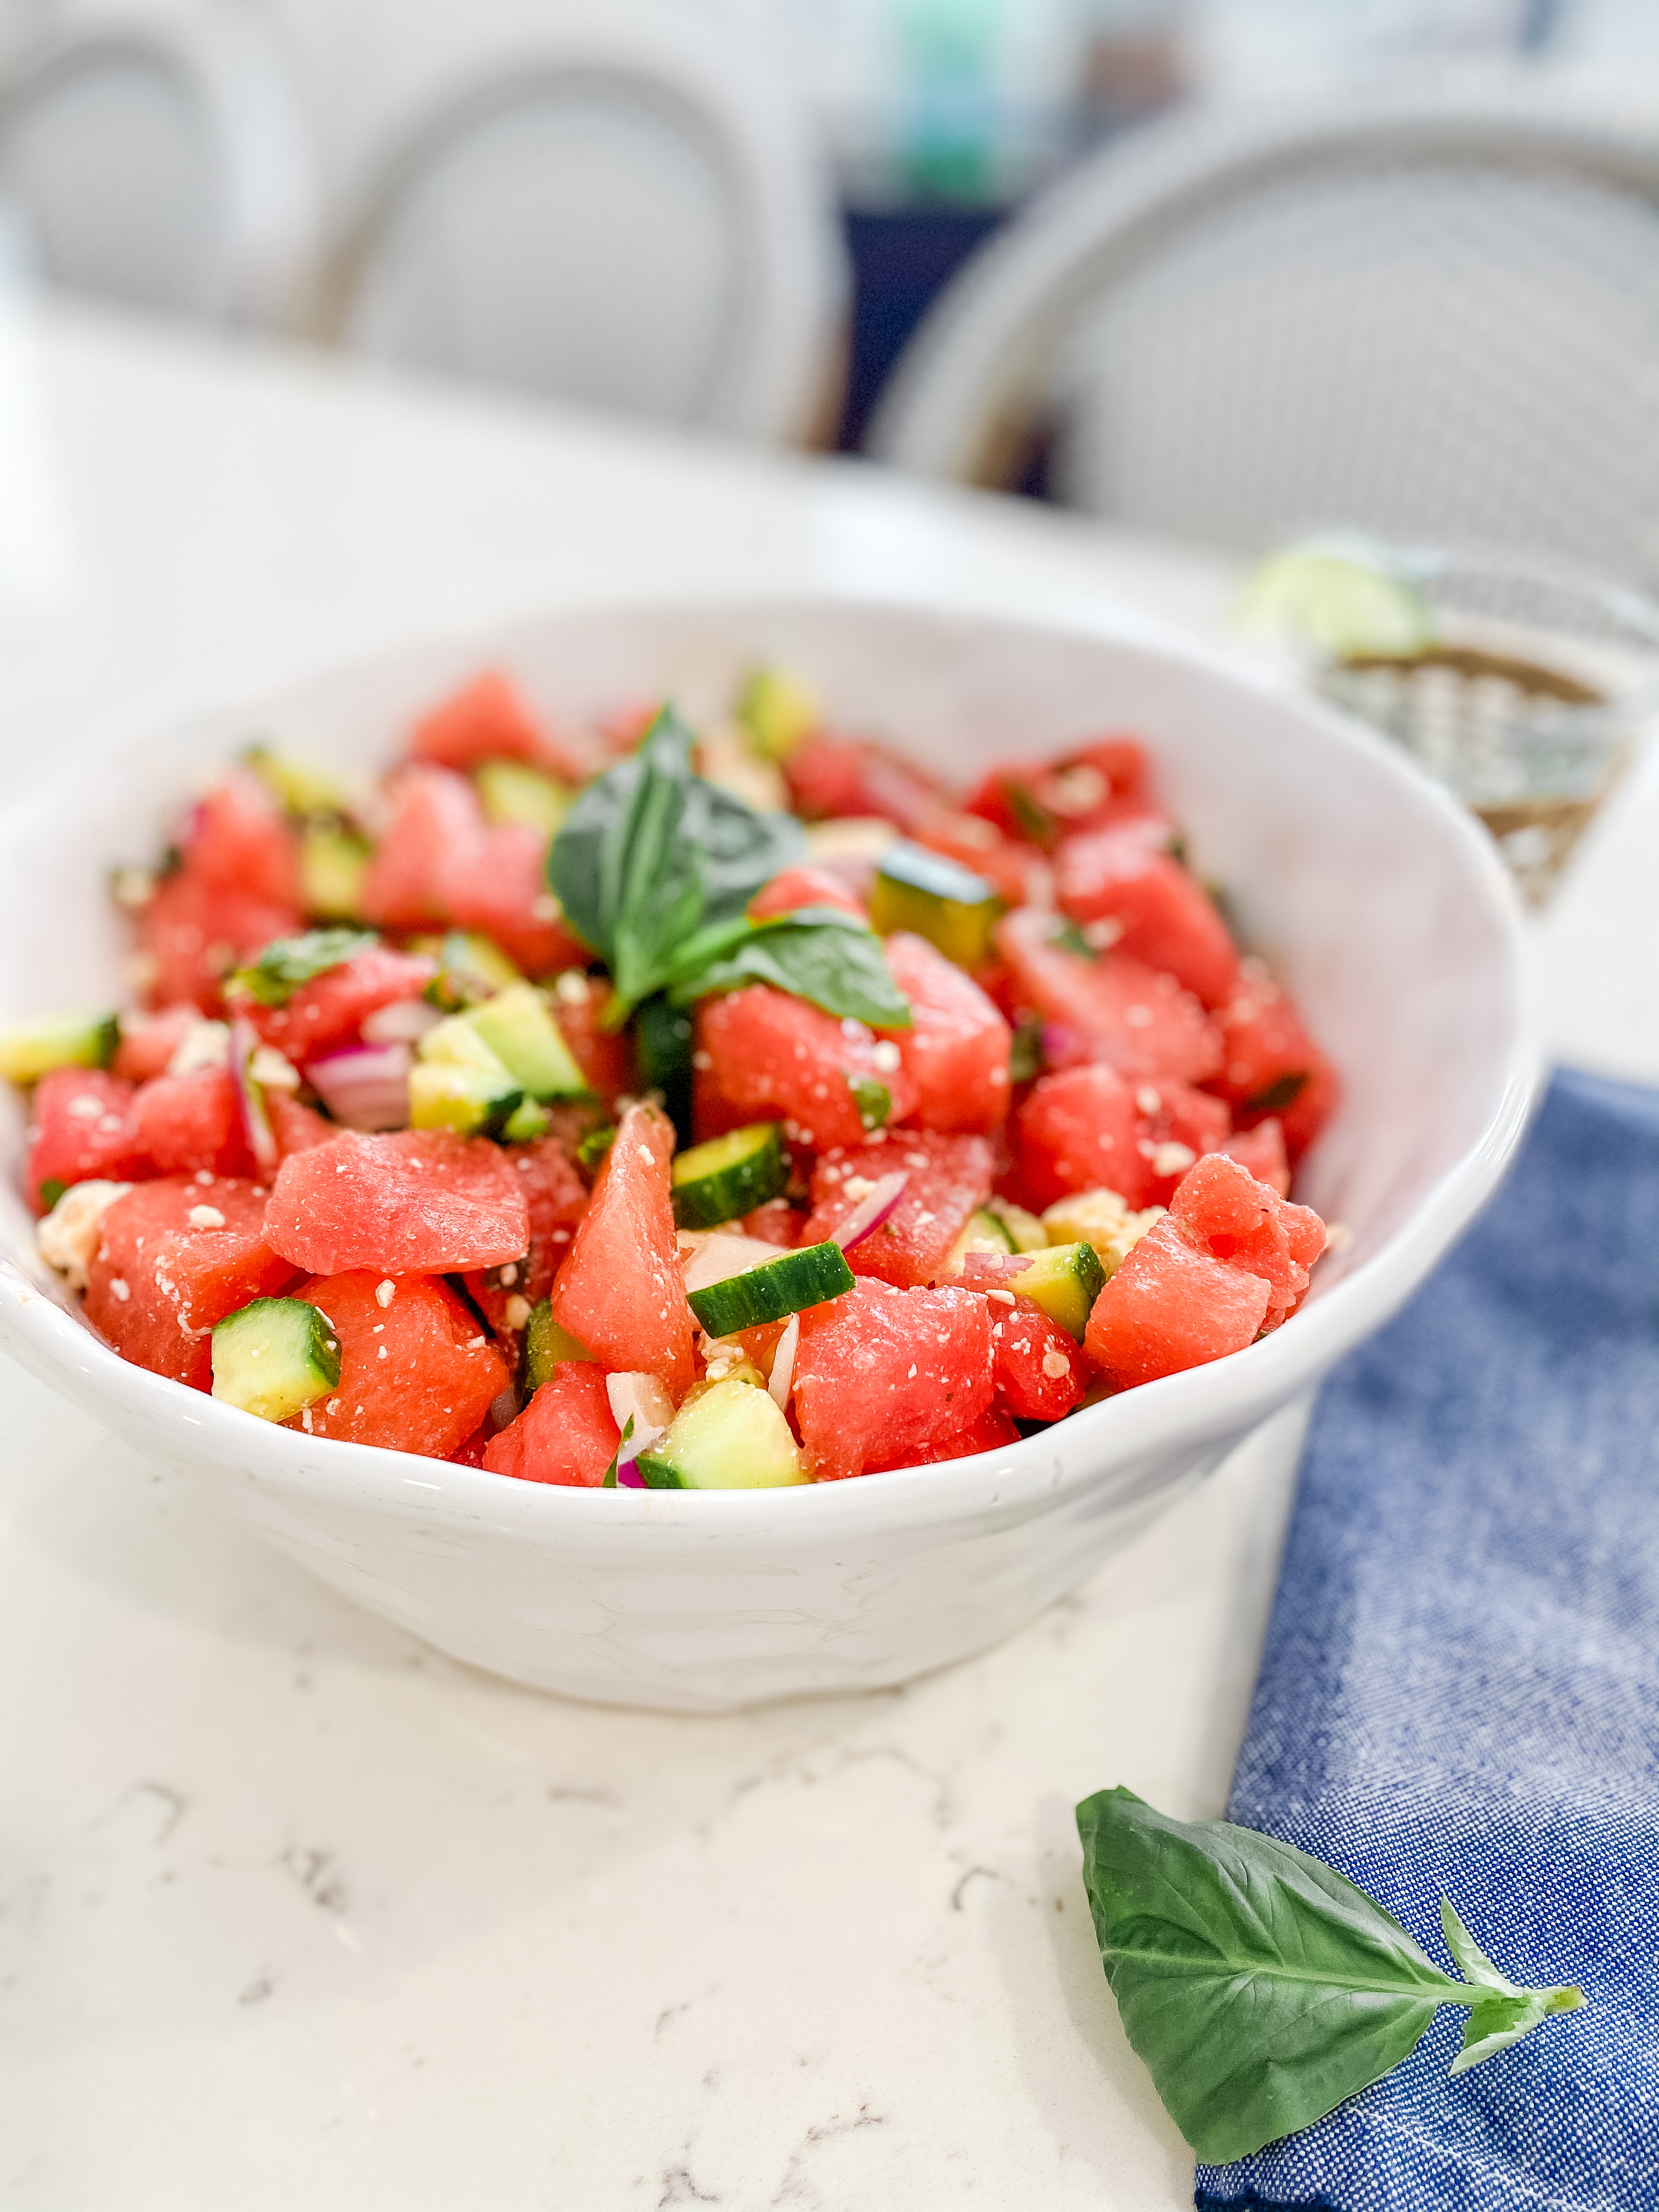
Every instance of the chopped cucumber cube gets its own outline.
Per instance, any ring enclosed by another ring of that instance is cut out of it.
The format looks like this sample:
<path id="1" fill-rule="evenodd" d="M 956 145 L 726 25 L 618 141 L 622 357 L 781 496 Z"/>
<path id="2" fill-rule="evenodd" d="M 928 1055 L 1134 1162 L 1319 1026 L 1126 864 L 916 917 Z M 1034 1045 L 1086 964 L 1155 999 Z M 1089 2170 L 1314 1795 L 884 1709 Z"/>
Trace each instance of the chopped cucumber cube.
<path id="1" fill-rule="evenodd" d="M 647 1487 L 690 1489 L 751 1489 L 801 1485 L 811 1480 L 806 1465 L 782 1412 L 767 1392 L 744 1381 L 729 1379 L 701 1386 L 689 1395 L 664 1435 L 650 1450 L 641 1454 L 635 1464 Z"/>
<path id="2" fill-rule="evenodd" d="M 438 960 L 440 973 L 428 987 L 426 995 L 433 1004 L 449 1010 L 469 1007 L 488 999 L 501 990 L 525 980 L 520 971 L 489 938 L 478 933 L 452 931 L 441 937 L 423 936 L 411 939 L 410 949 Z"/>
<path id="3" fill-rule="evenodd" d="M 532 1307 L 525 1331 L 522 1383 L 526 1393 L 532 1393 L 551 1377 L 555 1366 L 562 1362 L 592 1363 L 594 1355 L 553 1320 L 550 1300 L 544 1298 Z"/>
<path id="4" fill-rule="evenodd" d="M 1106 1280 L 1106 1273 L 1094 1249 L 1086 1241 L 1051 1247 L 1032 1255 L 1028 1263 L 1006 1279 L 1018 1295 L 1030 1298 L 1056 1323 L 1078 1340 L 1082 1341 L 1091 1308 Z"/>
<path id="5" fill-rule="evenodd" d="M 775 1259 L 688 1294 L 688 1303 L 700 1324 L 711 1338 L 725 1337 L 761 1324 L 777 1321 L 841 1295 L 854 1286 L 855 1279 L 840 1247 L 830 1241 L 781 1254 Z"/>
<path id="6" fill-rule="evenodd" d="M 980 1208 L 969 1217 L 939 1273 L 939 1280 L 944 1280 L 960 1273 L 963 1261 L 970 1251 L 1012 1254 L 1017 1249 L 1004 1223 L 987 1208 Z"/>
<path id="7" fill-rule="evenodd" d="M 806 737 L 823 724 L 822 708 L 815 695 L 798 679 L 781 670 L 763 667 L 751 672 L 743 685 L 737 706 L 737 719 L 753 750 L 765 760 L 782 763 Z"/>
<path id="8" fill-rule="evenodd" d="M 424 1062 L 473 1068 L 503 1075 L 512 1073 L 491 1045 L 466 1018 L 457 1014 L 440 1021 L 421 1036 L 416 1048 L 418 1059 Z"/>
<path id="9" fill-rule="evenodd" d="M 349 813 L 358 798 L 350 783 L 327 767 L 300 755 L 279 751 L 262 745 L 251 748 L 246 757 L 249 766 L 275 799 L 289 812 L 302 816 Z"/>
<path id="10" fill-rule="evenodd" d="M 416 1062 L 409 1078 L 410 1126 L 416 1129 L 448 1128 L 464 1135 L 501 1135 L 523 1099 L 522 1086 L 497 1063 L 494 1068 L 452 1061 L 427 1060 Z"/>
<path id="11" fill-rule="evenodd" d="M 696 1146 L 674 1158 L 672 1173 L 673 1203 L 677 1223 L 688 1229 L 710 1228 L 747 1213 L 782 1194 L 787 1184 L 789 1168 L 780 1123 L 767 1122 L 744 1127 Z"/>
<path id="12" fill-rule="evenodd" d="M 365 841 L 335 827 L 313 823 L 307 826 L 301 839 L 300 864 L 302 902 L 307 913 L 334 921 L 360 921 L 362 886 L 372 850 Z"/>
<path id="13" fill-rule="evenodd" d="M 880 860 L 869 902 L 872 927 L 883 936 L 903 929 L 925 937 L 955 963 L 971 969 L 991 957 L 993 927 L 1004 908 L 994 884 L 959 863 L 902 840 L 889 848 Z"/>
<path id="14" fill-rule="evenodd" d="M 1048 1236 L 1043 1221 L 1024 1209 L 1003 1199 L 994 1197 L 987 1201 L 986 1211 L 998 1221 L 1006 1233 L 1012 1249 L 1017 1253 L 1033 1253 L 1043 1250 L 1054 1240 Z"/>
<path id="15" fill-rule="evenodd" d="M 258 1298 L 221 1322 L 212 1331 L 213 1397 L 271 1422 L 284 1422 L 338 1386 L 341 1370 L 339 1345 L 325 1316 L 315 1307 L 298 1298 Z"/>
<path id="16" fill-rule="evenodd" d="M 485 762 L 475 771 L 475 783 L 485 817 L 494 824 L 520 823 L 550 836 L 559 830 L 571 803 L 572 793 L 554 778 L 521 763 L 505 759 Z"/>
<path id="17" fill-rule="evenodd" d="M 525 1098 L 503 1124 L 502 1134 L 505 1141 L 516 1144 L 533 1142 L 545 1135 L 550 1125 L 550 1117 L 545 1108 L 533 1099 Z"/>
<path id="18" fill-rule="evenodd" d="M 295 937 L 272 940 L 252 963 L 234 971 L 227 988 L 230 994 L 251 997 L 264 1006 L 285 1006 L 302 985 L 341 965 L 380 942 L 374 932 L 338 927 L 310 931 Z"/>
<path id="19" fill-rule="evenodd" d="M 587 1083 L 562 1036 L 544 994 L 531 983 L 518 981 L 458 1018 L 471 1027 L 520 1083 L 532 1099 L 586 1096 Z"/>
<path id="20" fill-rule="evenodd" d="M 118 1018 L 114 1013 L 74 1012 L 33 1018 L 0 1031 L 0 1075 L 17 1085 L 30 1085 L 54 1069 L 64 1066 L 107 1067 L 119 1041 Z"/>

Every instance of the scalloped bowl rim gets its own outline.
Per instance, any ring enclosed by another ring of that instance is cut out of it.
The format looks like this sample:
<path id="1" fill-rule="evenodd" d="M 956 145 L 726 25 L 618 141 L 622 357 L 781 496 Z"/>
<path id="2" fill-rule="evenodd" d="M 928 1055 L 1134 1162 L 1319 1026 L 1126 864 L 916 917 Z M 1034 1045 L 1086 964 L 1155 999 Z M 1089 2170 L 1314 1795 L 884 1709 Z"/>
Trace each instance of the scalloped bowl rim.
<path id="1" fill-rule="evenodd" d="M 1472 817 L 1378 733 L 1258 667 L 1121 608 L 1103 608 L 1099 620 L 1051 619 L 830 592 L 574 607 L 361 659 L 283 689 L 308 692 L 419 656 L 489 655 L 553 624 L 605 617 L 740 620 L 827 611 L 951 620 L 1114 645 L 1182 663 L 1270 698 L 1320 729 L 1332 744 L 1362 750 L 1449 826 L 1474 886 L 1507 937 L 1515 1024 L 1486 1121 L 1477 1136 L 1375 1253 L 1300 1310 L 1291 1324 L 1238 1353 L 1139 1387 L 1072 1414 L 1054 1428 L 991 1453 L 772 1491 L 592 1490 L 513 1480 L 479 1468 L 270 1425 L 123 1359 L 0 1250 L 0 1332 L 33 1373 L 72 1399 L 198 1433 L 188 1440 L 192 1457 L 222 1440 L 226 1465 L 258 1456 L 261 1480 L 321 1499 L 349 1488 L 360 1503 L 378 1490 L 387 1505 L 413 1503 L 510 1533 L 607 1534 L 629 1528 L 672 1541 L 684 1531 L 718 1528 L 722 1547 L 749 1535 L 769 1546 L 792 1528 L 818 1536 L 867 1527 L 906 1527 L 1060 1497 L 1156 1449 L 1240 1434 L 1306 1388 L 1397 1309 L 1492 1194 L 1520 1143 L 1541 1079 L 1534 1000 L 1517 895 L 1492 842 Z M 71 775 L 0 818 L 0 836 L 61 811 L 76 788 Z M 172 734 L 269 705 L 269 699 L 174 718 Z M 98 763 L 116 770 L 142 750 L 129 740 Z"/>

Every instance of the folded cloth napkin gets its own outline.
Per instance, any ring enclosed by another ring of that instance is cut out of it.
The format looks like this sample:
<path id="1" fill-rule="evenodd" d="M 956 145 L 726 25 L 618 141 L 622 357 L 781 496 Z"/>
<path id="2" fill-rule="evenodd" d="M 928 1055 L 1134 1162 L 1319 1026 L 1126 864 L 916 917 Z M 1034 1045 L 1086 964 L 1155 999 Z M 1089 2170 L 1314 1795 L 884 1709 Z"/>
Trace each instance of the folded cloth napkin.
<path id="1" fill-rule="evenodd" d="M 1589 2009 L 1555 2019 L 1462 2077 L 1447 2078 L 1466 2015 L 1445 2008 L 1408 2061 L 1310 2130 L 1232 2165 L 1198 2168 L 1199 2207 L 1318 2207 L 1340 2212 L 1525 2212 L 1531 2207 L 1623 2212 L 1659 2206 L 1659 1093 L 1573 1073 L 1558 1073 L 1513 1175 L 1490 1209 L 1400 1316 L 1334 1375 L 1318 1405 L 1229 1817 L 1290 1841 L 1340 1869 L 1389 1908 L 1449 1972 L 1437 1913 L 1443 1893 L 1502 1970 L 1522 1984 L 1578 1983 Z"/>

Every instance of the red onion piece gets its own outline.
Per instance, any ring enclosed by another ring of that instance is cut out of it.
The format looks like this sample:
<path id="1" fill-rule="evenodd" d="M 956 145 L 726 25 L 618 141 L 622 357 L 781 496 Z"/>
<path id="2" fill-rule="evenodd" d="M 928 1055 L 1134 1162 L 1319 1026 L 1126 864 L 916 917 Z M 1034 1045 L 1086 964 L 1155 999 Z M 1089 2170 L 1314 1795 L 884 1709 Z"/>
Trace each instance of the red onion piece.
<path id="1" fill-rule="evenodd" d="M 1043 1064 L 1049 1068 L 1062 1068 L 1073 1064 L 1081 1058 L 1086 1059 L 1087 1054 L 1076 1033 L 1064 1024 L 1047 1021 L 1042 1027 L 1039 1042 Z"/>
<path id="2" fill-rule="evenodd" d="M 781 1412 L 787 1413 L 799 1338 L 800 1316 L 799 1312 L 790 1315 L 776 1346 L 768 1387 L 769 1394 Z"/>
<path id="3" fill-rule="evenodd" d="M 908 1171 L 899 1170 L 879 1178 L 834 1234 L 832 1240 L 847 1251 L 886 1222 L 902 1198 L 909 1181 Z"/>
<path id="4" fill-rule="evenodd" d="M 265 1176 L 274 1175 L 279 1164 L 277 1147 L 265 1106 L 263 1091 L 251 1073 L 251 1063 L 262 1042 L 246 1017 L 237 1016 L 231 1024 L 228 1066 L 243 1132 L 259 1171 Z"/>
<path id="5" fill-rule="evenodd" d="M 632 1458 L 625 1462 L 619 1462 L 617 1475 L 617 1486 L 635 1488 L 644 1490 L 647 1486 Z"/>
<path id="6" fill-rule="evenodd" d="M 305 1073 L 335 1119 L 349 1128 L 367 1133 L 404 1127 L 410 1119 L 409 1079 L 413 1056 L 407 1042 L 395 1042 L 380 1046 L 349 1048 L 307 1063 Z"/>
<path id="7" fill-rule="evenodd" d="M 634 1468 L 635 1459 L 659 1442 L 674 1416 L 673 1401 L 661 1378 L 647 1372 L 625 1372 L 606 1376 L 605 1388 L 612 1414 L 620 1430 L 627 1432 L 627 1441 L 620 1445 L 617 1478 L 619 1486 L 645 1487 Z"/>

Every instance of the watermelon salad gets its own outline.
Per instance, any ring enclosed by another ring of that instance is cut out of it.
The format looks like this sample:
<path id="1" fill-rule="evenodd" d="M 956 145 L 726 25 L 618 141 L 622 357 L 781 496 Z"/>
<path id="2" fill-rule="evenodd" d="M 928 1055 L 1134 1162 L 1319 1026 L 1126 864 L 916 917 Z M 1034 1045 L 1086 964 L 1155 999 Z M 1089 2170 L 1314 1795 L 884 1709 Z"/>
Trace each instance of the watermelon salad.
<path id="1" fill-rule="evenodd" d="M 693 733 L 672 707 L 630 708 L 592 731 L 550 728 L 500 672 L 485 672 L 416 724 L 399 761 L 373 783 L 262 745 L 227 768 L 187 812 L 160 866 L 118 869 L 112 894 L 131 920 L 135 1008 L 46 1014 L 0 1035 L 0 1072 L 30 1094 L 27 1188 L 42 1257 L 83 1300 L 86 1321 L 124 1358 L 270 1423 L 557 1485 L 751 1489 L 846 1478 L 1001 1448 L 1103 1397 L 1243 1350 L 1294 1315 L 1328 1237 L 1290 1179 L 1337 1101 L 1337 1076 L 1281 986 L 1236 945 L 1217 900 L 1189 867 L 1143 746 L 1125 736 L 1084 739 L 1054 759 L 1008 761 L 957 793 L 881 743 L 832 728 L 799 681 L 770 669 L 747 678 L 728 720 Z"/>

